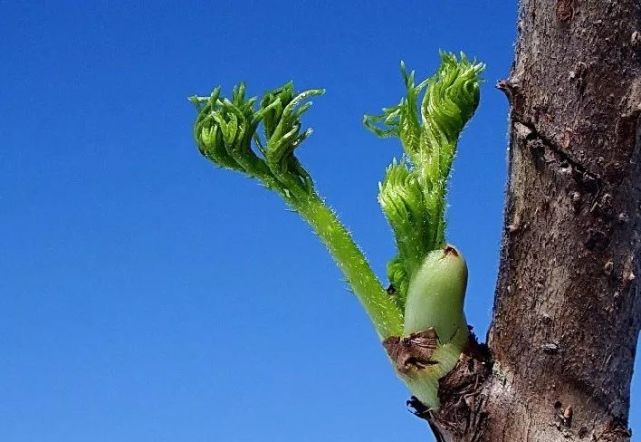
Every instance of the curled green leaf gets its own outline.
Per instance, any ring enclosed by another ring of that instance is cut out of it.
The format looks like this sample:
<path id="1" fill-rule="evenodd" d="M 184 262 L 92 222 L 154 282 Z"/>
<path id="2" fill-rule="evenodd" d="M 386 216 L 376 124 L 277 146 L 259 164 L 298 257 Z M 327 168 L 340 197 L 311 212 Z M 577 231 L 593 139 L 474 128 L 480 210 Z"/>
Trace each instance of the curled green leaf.
<path id="1" fill-rule="evenodd" d="M 311 129 L 302 129 L 301 115 L 311 107 L 310 97 L 321 95 L 325 92 L 319 88 L 296 93 L 292 81 L 264 94 L 260 101 L 260 107 L 256 107 L 257 97 L 246 98 L 246 87 L 244 83 L 240 83 L 234 87 L 230 99 L 222 98 L 220 87 L 215 88 L 209 97 L 191 96 L 190 100 L 196 106 L 198 113 L 194 127 L 194 137 L 201 153 L 220 167 L 241 171 L 261 181 L 268 187 L 278 191 L 287 198 L 296 197 L 303 197 L 313 192 L 313 183 L 308 173 L 294 155 L 294 150 L 312 133 Z M 266 141 L 261 141 L 259 129 L 260 125 Z"/>
<path id="2" fill-rule="evenodd" d="M 405 155 L 404 161 L 400 163 L 395 162 L 389 167 L 379 192 L 379 201 L 395 236 L 398 254 L 388 268 L 393 269 L 394 281 L 390 280 L 398 294 L 398 298 L 402 303 L 407 294 L 404 289 L 422 261 L 429 252 L 443 247 L 445 243 L 445 199 L 448 180 L 460 133 L 473 114 L 479 103 L 480 75 L 485 66 L 467 59 L 462 53 L 458 58 L 453 54 L 441 52 L 441 66 L 434 75 L 419 83 L 415 84 L 415 72 L 406 70 L 405 64 L 401 62 L 401 71 L 406 93 L 397 105 L 384 109 L 381 115 L 364 117 L 364 125 L 378 136 L 388 137 L 394 136 L 400 139 Z"/>

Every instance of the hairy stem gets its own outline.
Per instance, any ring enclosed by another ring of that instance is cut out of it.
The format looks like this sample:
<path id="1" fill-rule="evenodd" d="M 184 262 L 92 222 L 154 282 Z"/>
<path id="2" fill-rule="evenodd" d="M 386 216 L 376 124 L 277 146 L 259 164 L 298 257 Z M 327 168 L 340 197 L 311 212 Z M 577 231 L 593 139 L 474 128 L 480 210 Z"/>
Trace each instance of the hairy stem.
<path id="1" fill-rule="evenodd" d="M 316 194 L 313 194 L 301 202 L 293 203 L 294 207 L 311 226 L 328 249 L 373 323 L 379 336 L 384 339 L 390 336 L 400 336 L 403 331 L 403 317 L 401 311 L 388 294 L 372 270 L 363 254 L 354 241 L 345 226 L 340 222 L 335 214 Z"/>

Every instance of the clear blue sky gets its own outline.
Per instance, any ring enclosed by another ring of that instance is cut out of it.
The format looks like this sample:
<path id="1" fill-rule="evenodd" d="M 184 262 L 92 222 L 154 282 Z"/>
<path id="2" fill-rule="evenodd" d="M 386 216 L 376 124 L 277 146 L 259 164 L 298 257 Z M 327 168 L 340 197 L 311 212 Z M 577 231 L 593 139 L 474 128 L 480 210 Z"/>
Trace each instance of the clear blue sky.
<path id="1" fill-rule="evenodd" d="M 470 269 L 467 311 L 469 320 L 483 336 L 489 323 L 497 266 L 505 183 L 507 103 L 493 85 L 507 74 L 512 60 L 517 8 L 512 0 L 275 2 L 40 2 L 0 2 L 0 434 L 2 442 L 225 441 L 422 441 L 428 438 L 425 425 L 405 411 L 406 390 L 395 378 L 372 329 L 326 253 L 308 228 L 276 197 L 245 178 L 214 168 L 197 154 L 190 135 L 195 112 L 185 98 L 221 83 L 227 92 L 237 80 L 245 80 L 254 95 L 293 78 L 299 88 L 327 87 L 304 120 L 316 130 L 300 153 L 322 192 L 337 210 L 381 275 L 393 249 L 392 237 L 376 203 L 377 182 L 399 147 L 393 140 L 377 140 L 361 127 L 361 116 L 397 102 L 403 91 L 397 65 L 402 58 L 423 77 L 437 68 L 439 48 L 465 52 L 488 64 L 479 112 L 464 134 L 451 185 L 448 238 L 466 253 Z M 634 402 L 631 426 L 641 428 L 641 401 Z"/>

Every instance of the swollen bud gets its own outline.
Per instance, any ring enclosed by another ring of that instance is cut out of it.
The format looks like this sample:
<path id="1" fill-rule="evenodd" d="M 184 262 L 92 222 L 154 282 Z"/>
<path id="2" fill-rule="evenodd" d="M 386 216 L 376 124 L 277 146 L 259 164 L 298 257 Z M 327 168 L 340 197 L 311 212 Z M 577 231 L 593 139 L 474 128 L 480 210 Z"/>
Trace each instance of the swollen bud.
<path id="1" fill-rule="evenodd" d="M 469 332 L 463 310 L 463 304 L 467 281 L 467 267 L 463 256 L 452 246 L 448 245 L 444 248 L 429 252 L 410 281 L 405 306 L 405 320 L 403 337 L 389 337 L 383 343 L 399 374 L 415 397 L 429 409 L 436 410 L 439 406 L 438 392 L 440 379 L 448 374 L 456 365 L 469 339 Z"/>
<path id="2" fill-rule="evenodd" d="M 467 266 L 461 253 L 451 245 L 447 245 L 445 248 L 429 252 L 422 264 L 410 282 L 405 309 L 405 317 L 404 334 L 406 335 L 434 328 L 441 343 L 446 343 L 450 341 L 460 326 L 466 324 L 463 309 L 463 305 L 467 281 Z"/>

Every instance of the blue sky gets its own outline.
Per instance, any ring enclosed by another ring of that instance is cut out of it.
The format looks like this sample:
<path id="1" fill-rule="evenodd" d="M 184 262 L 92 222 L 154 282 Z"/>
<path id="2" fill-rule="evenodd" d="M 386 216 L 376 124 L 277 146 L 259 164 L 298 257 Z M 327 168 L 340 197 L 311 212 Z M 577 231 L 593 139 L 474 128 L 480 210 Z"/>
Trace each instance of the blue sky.
<path id="1" fill-rule="evenodd" d="M 465 253 L 470 269 L 467 309 L 468 319 L 483 336 L 489 323 L 497 267 L 505 184 L 507 102 L 493 84 L 507 75 L 512 60 L 517 10 L 513 1 L 298 2 L 56 2 L 0 2 L 0 276 L 0 438 L 3 442 L 202 441 L 353 441 L 426 440 L 427 428 L 404 409 L 407 392 L 394 376 L 363 312 L 345 287 L 330 258 L 306 226 L 277 198 L 246 178 L 213 167 L 198 155 L 190 135 L 195 112 L 185 98 L 195 93 L 206 94 L 218 83 L 228 92 L 236 81 L 245 80 L 252 95 L 292 79 L 299 88 L 326 87 L 327 95 L 317 99 L 304 121 L 316 131 L 299 153 L 323 194 L 339 213 L 381 276 L 393 249 L 392 237 L 376 202 L 377 181 L 400 148 L 394 140 L 378 140 L 361 127 L 361 116 L 397 102 L 403 91 L 398 69 L 401 58 L 422 77 L 435 71 L 439 49 L 462 51 L 488 64 L 478 113 L 464 134 L 451 183 L 448 238 Z M 635 401 L 631 415 L 632 428 L 641 426 L 641 404 Z"/>

